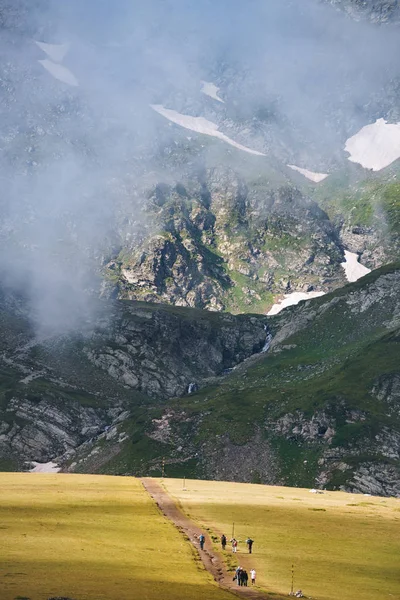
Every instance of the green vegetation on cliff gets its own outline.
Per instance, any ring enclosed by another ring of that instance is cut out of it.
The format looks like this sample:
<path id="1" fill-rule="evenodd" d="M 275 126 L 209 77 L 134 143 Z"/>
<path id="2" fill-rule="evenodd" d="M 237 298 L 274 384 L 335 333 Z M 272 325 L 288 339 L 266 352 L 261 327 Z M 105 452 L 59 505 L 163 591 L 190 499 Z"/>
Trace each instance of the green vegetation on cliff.
<path id="1" fill-rule="evenodd" d="M 388 495 L 400 495 L 400 372 L 398 367 L 400 354 L 399 291 L 399 264 L 384 267 L 330 294 L 287 309 L 266 321 L 273 338 L 269 352 L 251 357 L 231 371 L 192 394 L 169 401 L 165 408 L 158 406 L 136 421 L 132 419 L 118 426 L 118 434 L 128 436 L 116 457 L 108 458 L 104 448 L 101 470 L 108 472 L 161 473 L 161 457 L 164 456 L 169 474 L 300 486 L 338 488 Z M 80 469 L 86 469 L 86 453 L 78 454 Z"/>

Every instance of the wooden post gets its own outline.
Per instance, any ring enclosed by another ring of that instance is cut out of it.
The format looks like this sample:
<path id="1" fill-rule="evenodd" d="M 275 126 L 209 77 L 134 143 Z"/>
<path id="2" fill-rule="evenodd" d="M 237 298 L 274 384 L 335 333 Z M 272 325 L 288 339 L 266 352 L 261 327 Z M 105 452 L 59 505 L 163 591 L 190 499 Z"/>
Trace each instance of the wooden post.
<path id="1" fill-rule="evenodd" d="M 290 595 L 293 596 L 294 594 L 294 564 L 292 564 L 291 577 L 291 590 Z"/>
<path id="2" fill-rule="evenodd" d="M 166 458 L 162 457 L 162 475 L 161 473 L 162 479 L 164 479 L 165 473 L 165 459 Z"/>
<path id="3" fill-rule="evenodd" d="M 233 521 L 232 530 L 232 538 L 233 540 L 234 536 L 235 525 Z"/>

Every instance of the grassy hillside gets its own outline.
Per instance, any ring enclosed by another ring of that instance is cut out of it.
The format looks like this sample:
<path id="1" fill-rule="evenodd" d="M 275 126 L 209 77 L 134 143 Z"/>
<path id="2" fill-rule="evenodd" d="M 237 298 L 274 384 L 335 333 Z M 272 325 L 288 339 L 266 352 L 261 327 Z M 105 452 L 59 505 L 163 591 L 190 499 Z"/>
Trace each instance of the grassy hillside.
<path id="1" fill-rule="evenodd" d="M 294 563 L 294 590 L 301 588 L 306 596 L 323 600 L 373 600 L 400 597 L 398 561 L 400 546 L 398 531 L 400 523 L 400 500 L 358 496 L 337 492 L 326 492 L 322 494 L 311 494 L 308 490 L 221 482 L 187 481 L 183 490 L 182 480 L 167 479 L 163 480 L 165 488 L 179 502 L 186 513 L 209 530 L 216 540 L 224 532 L 230 539 L 234 522 L 234 532 L 239 541 L 239 552 L 234 558 L 229 547 L 224 556 L 233 568 L 239 564 L 257 570 L 257 585 L 274 592 L 289 593 L 291 584 L 291 567 Z M 245 542 L 248 535 L 255 540 L 252 555 L 248 555 Z"/>
<path id="2" fill-rule="evenodd" d="M 170 426 L 175 427 L 180 445 L 193 444 L 204 453 L 201 465 L 203 477 L 235 480 L 244 478 L 244 471 L 232 469 L 228 455 L 224 453 L 229 444 L 235 445 L 240 456 L 252 456 L 253 464 L 246 476 L 252 482 L 283 482 L 288 485 L 313 486 L 319 483 L 335 489 L 351 482 L 352 474 L 362 465 L 378 462 L 390 470 L 400 468 L 396 449 L 400 430 L 398 393 L 379 393 L 382 386 L 392 386 L 400 374 L 398 364 L 400 352 L 398 321 L 392 315 L 397 314 L 396 267 L 386 267 L 351 285 L 310 303 L 289 309 L 269 322 L 275 335 L 271 351 L 235 369 L 231 375 L 217 385 L 201 390 L 193 396 L 172 404 L 177 416 Z M 268 445 L 275 471 L 261 461 L 254 444 Z M 384 448 L 384 437 L 389 448 Z M 191 431 L 187 420 L 193 424 Z"/>
<path id="3" fill-rule="evenodd" d="M 394 260 L 398 259 L 400 227 L 400 184 L 398 183 L 399 167 L 395 164 L 381 173 L 366 173 L 353 165 L 331 176 L 319 186 L 314 189 L 313 197 L 327 212 L 331 220 L 342 220 L 347 227 L 357 226 L 374 228 L 378 234 L 375 244 L 384 246 L 390 257 Z M 375 247 L 375 251 L 379 249 Z"/>
<path id="4" fill-rule="evenodd" d="M 101 476 L 8 474 L 1 473 L 0 515 L 2 544 L 2 556 L 0 576 L 0 599 L 5 600 L 23 599 L 45 600 L 51 596 L 63 596 L 84 600 L 130 600 L 137 598 L 149 600 L 160 598 L 173 600 L 206 598 L 212 600 L 228 600 L 228 594 L 220 590 L 199 564 L 193 551 L 171 524 L 165 520 L 138 480 L 131 478 L 113 478 Z"/>
<path id="5" fill-rule="evenodd" d="M 169 401 L 167 405 L 158 405 L 118 423 L 113 442 L 100 441 L 90 448 L 82 447 L 66 466 L 81 472 L 99 470 L 112 474 L 128 473 L 160 476 L 162 457 L 166 457 L 166 475 L 174 477 L 182 475 L 195 478 L 342 489 L 393 496 L 400 495 L 400 384 L 399 273 L 398 264 L 383 267 L 358 281 L 330 294 L 285 310 L 277 316 L 266 318 L 273 337 L 270 351 L 254 356 L 195 392 Z M 118 444 L 118 435 L 125 441 Z"/>

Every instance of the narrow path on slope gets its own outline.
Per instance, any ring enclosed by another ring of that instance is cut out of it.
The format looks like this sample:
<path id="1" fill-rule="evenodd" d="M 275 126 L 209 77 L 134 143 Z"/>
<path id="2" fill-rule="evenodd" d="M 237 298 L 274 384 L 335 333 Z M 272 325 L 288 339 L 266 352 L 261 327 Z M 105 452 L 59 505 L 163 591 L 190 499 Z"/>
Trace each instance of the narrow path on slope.
<path id="1" fill-rule="evenodd" d="M 146 490 L 152 497 L 165 517 L 172 521 L 180 532 L 187 536 L 189 540 L 196 548 L 204 566 L 211 574 L 216 582 L 223 588 L 241 597 L 251 598 L 253 600 L 265 600 L 269 598 L 268 594 L 252 587 L 239 587 L 233 580 L 233 576 L 232 572 L 228 572 L 225 564 L 220 554 L 213 549 L 211 540 L 207 532 L 203 530 L 192 521 L 182 512 L 163 488 L 154 479 L 148 478 L 141 478 L 141 482 Z M 204 551 L 200 551 L 200 546 L 198 538 L 202 532 L 206 539 Z M 280 597 L 274 593 L 274 600 Z M 242 561 L 242 556 L 240 559 L 244 564 L 247 560 Z M 242 565 L 247 568 L 246 564 Z"/>

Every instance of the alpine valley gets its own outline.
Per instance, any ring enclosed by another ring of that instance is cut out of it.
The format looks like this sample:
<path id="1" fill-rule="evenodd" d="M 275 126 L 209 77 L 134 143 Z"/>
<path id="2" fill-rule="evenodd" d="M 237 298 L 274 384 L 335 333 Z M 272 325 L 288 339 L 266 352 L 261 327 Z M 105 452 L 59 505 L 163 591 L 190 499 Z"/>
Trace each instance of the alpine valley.
<path id="1" fill-rule="evenodd" d="M 362 2 L 347 0 L 256 0 L 247 7 L 235 0 L 192 6 L 197 21 L 188 18 L 184 0 L 141 3 L 116 0 L 116 16 L 104 25 L 105 2 L 0 0 L 0 181 L 0 470 L 60 470 L 67 472 L 136 475 L 165 475 L 331 489 L 400 497 L 400 8 L 397 0 Z"/>

